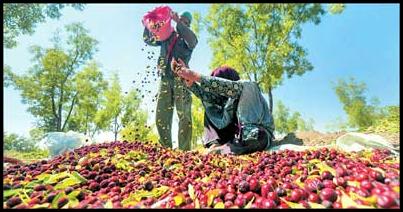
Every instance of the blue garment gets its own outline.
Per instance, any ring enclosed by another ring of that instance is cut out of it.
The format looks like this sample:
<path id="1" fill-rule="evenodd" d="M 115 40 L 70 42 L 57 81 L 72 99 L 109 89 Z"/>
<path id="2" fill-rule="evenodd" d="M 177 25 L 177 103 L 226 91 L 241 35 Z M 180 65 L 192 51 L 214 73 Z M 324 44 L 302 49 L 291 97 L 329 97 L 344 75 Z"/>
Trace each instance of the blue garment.
<path id="1" fill-rule="evenodd" d="M 204 119 L 204 131 L 203 142 L 205 147 L 207 147 L 213 143 L 223 144 L 231 140 L 233 140 L 238 131 L 236 121 L 235 113 L 237 101 L 236 99 L 224 97 L 210 92 L 206 92 L 201 89 L 200 85 L 193 83 L 189 89 L 202 101 L 203 106 L 205 110 Z"/>
<path id="2" fill-rule="evenodd" d="M 238 104 L 236 114 L 241 126 L 248 128 L 250 126 L 261 126 L 271 133 L 275 132 L 274 131 L 274 123 L 272 115 L 269 110 L 267 103 L 260 91 L 259 86 L 254 82 L 241 80 L 239 81 L 232 81 L 220 78 L 208 76 L 202 76 L 201 79 L 200 86 L 204 91 L 217 94 L 221 96 L 231 98 L 238 99 Z"/>

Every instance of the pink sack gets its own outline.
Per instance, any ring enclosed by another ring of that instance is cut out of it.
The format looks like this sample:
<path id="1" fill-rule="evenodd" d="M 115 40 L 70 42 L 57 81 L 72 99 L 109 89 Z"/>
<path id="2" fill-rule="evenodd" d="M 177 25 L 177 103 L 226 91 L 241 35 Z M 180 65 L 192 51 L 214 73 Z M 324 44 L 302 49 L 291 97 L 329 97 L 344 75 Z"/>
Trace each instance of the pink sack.
<path id="1" fill-rule="evenodd" d="M 157 41 L 163 41 L 167 39 L 171 34 L 174 30 L 172 26 L 171 25 L 171 17 L 170 15 L 171 11 L 170 7 L 166 6 L 159 6 L 148 12 L 143 16 L 142 22 L 145 27 L 155 36 Z"/>

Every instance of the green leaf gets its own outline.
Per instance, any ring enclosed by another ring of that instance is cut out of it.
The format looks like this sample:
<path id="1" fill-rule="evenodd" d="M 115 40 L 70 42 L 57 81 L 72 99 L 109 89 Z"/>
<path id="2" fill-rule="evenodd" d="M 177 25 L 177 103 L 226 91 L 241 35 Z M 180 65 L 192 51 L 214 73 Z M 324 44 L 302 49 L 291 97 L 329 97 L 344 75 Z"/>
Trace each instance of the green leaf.
<path id="1" fill-rule="evenodd" d="M 51 207 L 54 208 L 58 208 L 58 203 L 59 199 L 66 196 L 66 195 L 64 191 L 59 193 L 54 197 L 54 198 L 51 204 Z"/>
<path id="2" fill-rule="evenodd" d="M 82 191 L 78 190 L 75 190 L 71 192 L 67 195 L 69 199 L 72 198 L 70 199 L 75 198 L 80 194 L 80 192 Z"/>
<path id="3" fill-rule="evenodd" d="M 336 172 L 335 169 L 334 169 L 323 162 L 321 163 L 316 164 L 316 166 L 320 169 L 320 173 L 325 172 L 323 171 L 328 171 L 334 176 L 336 176 Z"/>
<path id="4" fill-rule="evenodd" d="M 181 204 L 185 202 L 185 198 L 183 194 L 181 193 L 180 193 L 172 199 L 174 200 L 176 206 L 180 206 Z"/>
<path id="5" fill-rule="evenodd" d="M 301 177 L 299 177 L 295 182 L 300 188 L 304 189 L 304 185 L 306 185 L 302 182 L 301 181 Z"/>
<path id="6" fill-rule="evenodd" d="M 6 198 L 16 195 L 23 190 L 20 188 L 17 189 L 3 190 L 3 199 Z"/>
<path id="7" fill-rule="evenodd" d="M 87 178 L 86 180 L 82 175 L 81 176 L 78 172 L 74 171 L 72 172 L 72 176 L 73 176 L 81 182 L 79 183 L 86 183 L 87 182 Z"/>
<path id="8" fill-rule="evenodd" d="M 168 191 L 169 191 L 169 187 L 165 186 L 161 186 L 157 188 L 154 188 L 151 192 L 153 197 L 157 198 L 164 194 Z"/>
<path id="9" fill-rule="evenodd" d="M 32 188 L 41 182 L 40 180 L 35 180 L 33 181 L 32 181 L 25 185 L 24 188 Z"/>
<path id="10" fill-rule="evenodd" d="M 37 179 L 40 181 L 45 181 L 52 175 L 47 173 L 43 173 L 35 177 Z"/>
<path id="11" fill-rule="evenodd" d="M 224 209 L 225 207 L 224 203 L 222 202 L 218 202 L 214 207 L 214 208 L 219 209 Z"/>
<path id="12" fill-rule="evenodd" d="M 61 190 L 66 188 L 72 186 L 79 184 L 80 184 L 80 182 L 77 178 L 71 177 L 66 179 L 65 179 L 57 184 L 54 188 L 56 190 Z"/>
<path id="13" fill-rule="evenodd" d="M 70 176 L 70 174 L 66 172 L 62 172 L 60 173 L 54 174 L 49 177 L 50 178 L 43 183 L 45 184 L 53 184 L 58 182 L 62 179 Z"/>
<path id="14" fill-rule="evenodd" d="M 107 156 L 108 154 L 107 150 L 105 149 L 101 149 L 99 152 L 99 154 L 103 157 Z"/>

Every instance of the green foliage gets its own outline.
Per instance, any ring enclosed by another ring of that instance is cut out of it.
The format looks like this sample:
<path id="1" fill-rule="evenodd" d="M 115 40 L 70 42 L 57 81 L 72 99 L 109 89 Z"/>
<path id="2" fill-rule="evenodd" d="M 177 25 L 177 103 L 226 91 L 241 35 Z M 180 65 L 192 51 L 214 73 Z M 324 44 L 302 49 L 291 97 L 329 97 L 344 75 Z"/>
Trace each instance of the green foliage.
<path id="1" fill-rule="evenodd" d="M 117 135 L 122 126 L 119 120 L 123 109 L 123 96 L 121 87 L 119 81 L 119 76 L 115 73 L 112 77 L 110 86 L 106 89 L 104 93 L 104 97 L 101 101 L 101 109 L 96 115 L 96 121 L 101 128 L 101 129 L 112 130 L 115 135 L 115 140 L 117 140 Z"/>
<path id="2" fill-rule="evenodd" d="M 69 123 L 69 129 L 74 130 L 79 132 L 83 132 L 93 137 L 94 135 L 100 128 L 94 120 L 99 107 L 99 104 L 102 96 L 100 94 L 105 90 L 107 86 L 107 81 L 103 80 L 103 75 L 99 68 L 99 65 L 94 62 L 92 62 L 85 67 L 82 71 L 77 74 L 74 80 L 75 85 L 77 89 L 81 91 L 78 95 L 77 105 L 76 110 L 72 113 L 71 120 Z"/>
<path id="3" fill-rule="evenodd" d="M 198 34 L 199 36 L 200 29 L 201 17 L 200 13 L 196 12 L 195 12 L 192 14 L 193 20 L 191 24 L 192 31 L 196 34 L 197 37 L 199 37 Z"/>
<path id="4" fill-rule="evenodd" d="M 33 55 L 33 64 L 28 73 L 21 76 L 16 75 L 7 67 L 4 68 L 5 72 L 6 86 L 12 86 L 21 91 L 22 98 L 22 102 L 29 105 L 28 110 L 33 116 L 37 118 L 37 126 L 47 131 L 64 131 L 68 130 L 67 124 L 74 109 L 77 105 L 78 99 L 85 99 L 87 93 L 83 92 L 77 83 L 77 76 L 86 75 L 87 70 L 84 70 L 84 74 L 79 72 L 80 67 L 88 62 L 92 57 L 96 50 L 97 41 L 88 35 L 88 31 L 79 23 L 73 23 L 65 27 L 67 34 L 66 49 L 63 48 L 63 44 L 60 36 L 57 32 L 52 39 L 54 47 L 45 49 L 38 46 L 32 46 L 30 50 Z M 97 81 L 102 78 L 96 78 Z"/>
<path id="5" fill-rule="evenodd" d="M 210 65 L 211 69 L 225 64 L 231 66 L 240 72 L 242 76 L 257 82 L 263 90 L 263 92 L 269 92 L 269 98 L 270 108 L 272 108 L 272 101 L 271 90 L 282 83 L 284 75 L 290 78 L 295 75 L 301 76 L 307 71 L 313 70 L 313 65 L 307 60 L 307 50 L 302 47 L 297 40 L 301 38 L 302 28 L 302 24 L 309 23 L 319 24 L 322 16 L 327 12 L 321 4 L 248 4 L 244 5 L 222 4 L 214 4 L 210 8 L 207 16 L 202 21 L 210 36 L 208 41 L 213 53 L 213 59 Z"/>
<path id="6" fill-rule="evenodd" d="M 361 131 L 366 129 L 372 125 L 373 125 L 377 117 L 377 113 L 376 106 L 369 104 L 365 96 L 366 86 L 365 82 L 360 83 L 356 82 L 354 78 L 350 78 L 349 82 L 340 78 L 337 83 L 334 87 L 336 93 L 340 101 L 343 105 L 343 110 L 347 113 L 349 126 L 353 128 L 357 128 Z"/>
<path id="7" fill-rule="evenodd" d="M 152 126 L 147 126 L 147 119 L 148 115 L 146 111 L 141 110 L 140 107 L 141 101 L 136 90 L 132 89 L 134 90 L 130 90 L 123 100 L 123 114 L 121 118 L 121 122 L 124 128 L 120 132 L 120 136 L 121 140 L 134 141 L 148 141 L 155 144 L 158 143 L 158 137 L 155 132 L 152 131 Z"/>
<path id="8" fill-rule="evenodd" d="M 62 16 L 61 11 L 65 6 L 70 6 L 78 10 L 84 10 L 84 4 L 35 4 L 7 3 L 3 5 L 3 25 L 4 33 L 3 46 L 6 48 L 13 48 L 17 46 L 17 37 L 21 35 L 32 35 L 35 31 L 36 26 L 38 23 L 42 23 L 46 21 L 46 17 L 53 19 L 58 19 Z"/>
<path id="9" fill-rule="evenodd" d="M 8 134 L 5 131 L 3 134 L 4 142 L 3 149 L 6 150 L 13 150 L 23 152 L 29 152 L 35 149 L 35 143 L 31 140 L 22 136 L 20 136 L 14 133 Z"/>
<path id="10" fill-rule="evenodd" d="M 104 92 L 103 97 L 100 101 L 100 109 L 95 115 L 95 122 L 100 129 L 113 131 L 116 141 L 119 135 L 121 140 L 133 141 L 138 140 L 147 140 L 153 142 L 157 142 L 157 137 L 150 126 L 147 126 L 147 112 L 140 109 L 141 100 L 138 95 L 138 92 L 134 89 L 131 90 L 124 95 L 121 88 L 118 75 L 114 73 L 108 87 Z"/>
<path id="11" fill-rule="evenodd" d="M 204 109 L 202 105 L 201 100 L 196 97 L 197 96 L 192 95 L 192 140 L 191 145 L 194 150 L 197 146 L 198 141 L 202 139 L 202 137 L 204 129 Z"/>
<path id="12" fill-rule="evenodd" d="M 18 135 L 14 133 L 7 134 L 5 131 L 3 134 L 3 146 L 4 156 L 17 159 L 23 161 L 30 161 L 39 160 L 45 158 L 49 156 L 48 150 L 41 150 L 36 147 L 36 143 L 40 141 L 43 138 L 44 132 L 38 128 L 30 129 L 30 137 L 28 138 Z"/>
<path id="13" fill-rule="evenodd" d="M 329 4 L 328 6 L 328 10 L 330 14 L 339 14 L 343 12 L 345 8 L 345 4 Z"/>
<path id="14" fill-rule="evenodd" d="M 31 162 L 47 158 L 49 157 L 49 153 L 48 150 L 47 150 L 34 149 L 28 152 L 22 152 L 14 150 L 5 150 L 4 152 L 4 156 L 20 160 L 26 162 Z"/>
<path id="15" fill-rule="evenodd" d="M 383 108 L 380 116 L 375 121 L 373 125 L 369 127 L 366 131 L 369 132 L 379 133 L 380 132 L 395 133 L 399 133 L 400 131 L 400 106 L 387 106 Z"/>
<path id="16" fill-rule="evenodd" d="M 293 132 L 300 131 L 308 131 L 313 130 L 313 121 L 314 120 L 310 119 L 309 122 L 304 120 L 299 112 L 295 112 L 291 114 L 290 110 L 280 101 L 278 101 L 276 105 L 276 107 L 274 111 L 273 116 L 276 128 L 276 132 L 280 133 L 280 134 Z"/>

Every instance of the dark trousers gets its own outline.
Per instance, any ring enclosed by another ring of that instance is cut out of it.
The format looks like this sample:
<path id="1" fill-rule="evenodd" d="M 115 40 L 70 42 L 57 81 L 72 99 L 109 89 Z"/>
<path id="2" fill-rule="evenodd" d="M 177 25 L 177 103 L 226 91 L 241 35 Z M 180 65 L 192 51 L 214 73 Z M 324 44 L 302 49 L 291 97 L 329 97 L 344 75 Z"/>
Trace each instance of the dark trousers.
<path id="1" fill-rule="evenodd" d="M 233 154 L 238 155 L 249 154 L 257 151 L 261 151 L 265 149 L 267 147 L 271 145 L 273 137 L 271 135 L 267 130 L 262 127 L 257 127 L 258 133 L 258 135 L 254 137 L 240 138 L 236 138 L 218 148 L 219 149 L 221 154 Z"/>

